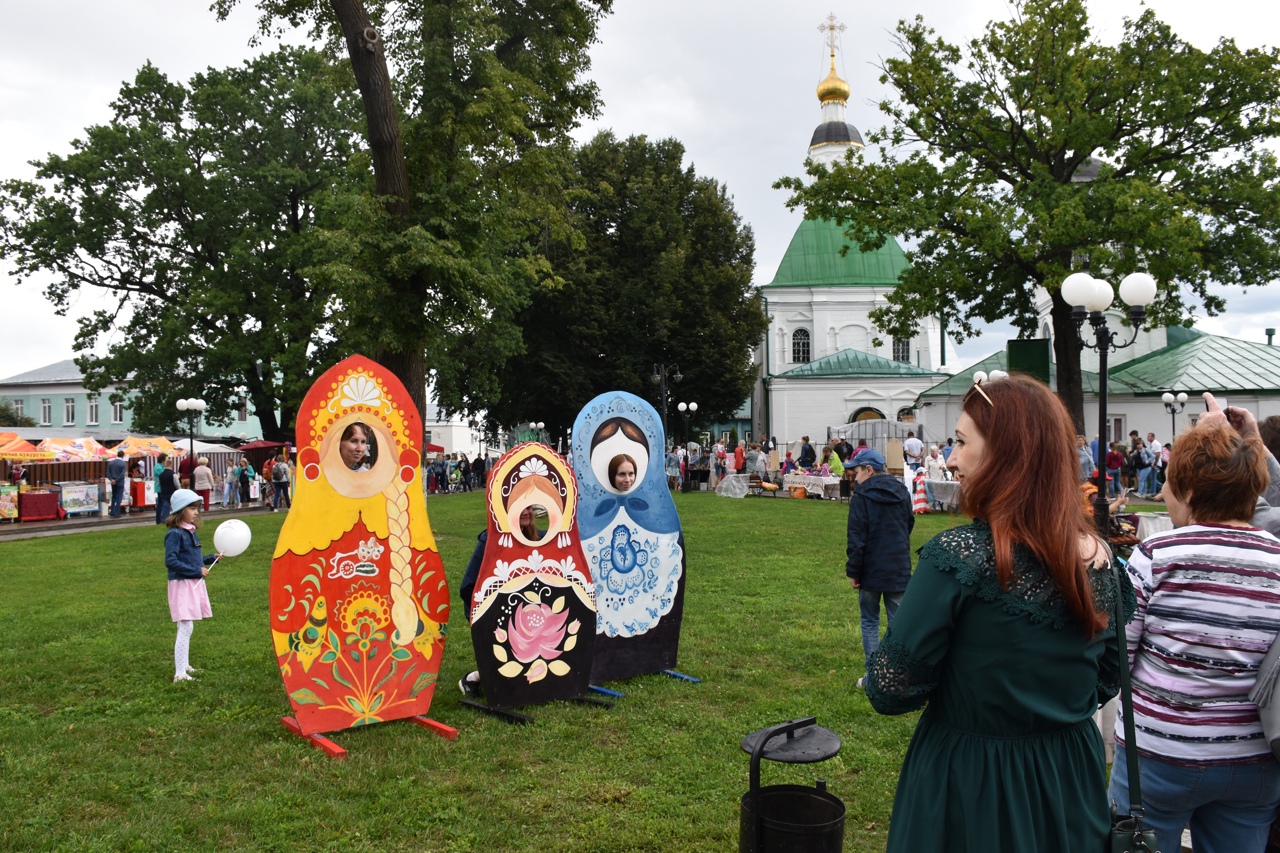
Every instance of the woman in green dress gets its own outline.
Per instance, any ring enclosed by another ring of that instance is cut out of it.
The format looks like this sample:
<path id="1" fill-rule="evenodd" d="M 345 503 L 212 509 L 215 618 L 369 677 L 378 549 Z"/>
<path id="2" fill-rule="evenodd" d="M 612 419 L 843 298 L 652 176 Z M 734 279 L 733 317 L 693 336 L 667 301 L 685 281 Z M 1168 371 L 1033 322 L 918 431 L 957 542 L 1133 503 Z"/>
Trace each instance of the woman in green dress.
<path id="1" fill-rule="evenodd" d="M 975 384 L 964 401 L 948 466 L 961 483 L 960 507 L 974 523 L 944 532 L 925 545 L 892 627 L 867 666 L 866 695 L 879 713 L 898 714 L 925 708 L 905 756 L 889 829 L 888 851 L 1026 851 L 1074 853 L 1103 850 L 1109 823 L 1103 742 L 1091 715 L 1118 690 L 1119 662 L 1112 618 L 1116 589 L 1106 547 L 1097 539 L 1078 499 L 1074 425 L 1061 402 L 1040 382 L 1018 375 Z M 1033 477 L 1019 470 L 1029 459 L 1035 461 Z M 1126 611 L 1132 611 L 1132 590 L 1128 589 Z"/>

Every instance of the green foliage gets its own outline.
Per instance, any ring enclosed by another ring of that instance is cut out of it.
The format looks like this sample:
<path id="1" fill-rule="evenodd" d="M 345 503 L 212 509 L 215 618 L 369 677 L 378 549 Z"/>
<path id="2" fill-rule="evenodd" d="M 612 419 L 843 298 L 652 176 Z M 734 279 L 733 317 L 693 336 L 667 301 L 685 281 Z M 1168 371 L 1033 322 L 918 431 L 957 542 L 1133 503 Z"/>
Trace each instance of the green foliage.
<path id="1" fill-rule="evenodd" d="M 142 391 L 132 402 L 135 428 L 163 431 L 176 424 L 175 399 L 197 395 L 209 402 L 211 419 L 227 422 L 247 394 L 268 438 L 283 437 L 317 369 L 336 358 L 330 315 L 334 297 L 307 271 L 327 260 L 317 234 L 337 196 L 368 179 L 351 161 L 354 140 L 343 75 L 316 52 L 287 48 L 232 68 L 196 74 L 188 85 L 173 83 L 149 63 L 112 103 L 113 120 L 88 129 L 69 156 L 51 155 L 38 164 L 37 181 L 7 181 L 0 192 L 0 254 L 14 262 L 19 281 L 43 269 L 56 275 L 47 295 L 64 312 L 81 288 L 102 288 L 118 296 L 117 306 L 81 320 L 75 345 L 87 387 Z"/>
<path id="2" fill-rule="evenodd" d="M 459 740 L 449 742 L 405 721 L 363 727 L 331 735 L 351 756 L 334 762 L 284 730 L 278 719 L 289 712 L 267 628 L 269 562 L 283 515 L 249 514 L 254 543 L 243 556 L 222 561 L 208 579 L 215 618 L 197 623 L 190 646 L 199 681 L 172 685 L 173 626 L 165 608 L 162 530 L 151 526 L 0 543 L 0 846 L 7 850 L 479 851 L 725 851 L 737 845 L 740 796 L 747 790 L 748 758 L 737 744 L 744 733 L 809 713 L 844 739 L 840 756 L 820 765 L 766 765 L 763 784 L 811 784 L 820 776 L 847 807 L 845 851 L 883 851 L 898 770 L 917 716 L 880 717 L 853 684 L 862 671 L 857 600 L 844 576 L 844 504 L 754 497 L 735 501 L 699 493 L 675 496 L 689 551 L 689 579 L 678 669 L 704 679 L 696 686 L 653 674 L 610 685 L 628 694 L 610 711 L 561 702 L 531 709 L 534 726 L 514 727 L 461 707 L 455 683 L 475 665 L 462 608 L 452 608 L 444 662 L 429 716 L 460 730 Z M 430 519 L 452 589 L 456 588 L 487 514 L 477 493 L 429 500 Z M 932 515 L 916 520 L 913 549 L 956 520 Z M 202 532 L 207 544 L 218 518 L 214 513 Z"/>
<path id="3" fill-rule="evenodd" d="M 652 142 L 641 136 L 620 141 L 604 132 L 576 151 L 565 191 L 575 232 L 553 244 L 549 257 L 559 280 L 557 286 L 540 289 L 516 319 L 522 329 L 525 354 L 509 361 L 501 373 L 502 397 L 488 414 L 502 424 L 538 417 L 554 435 L 563 432 L 590 398 L 607 390 L 624 389 L 659 404 L 658 387 L 650 380 L 655 362 L 680 367 L 684 379 L 670 388 L 672 411 L 677 400 L 698 401 L 698 420 L 706 424 L 731 417 L 749 393 L 755 376 L 749 353 L 768 326 L 760 300 L 751 284 L 754 245 L 750 229 L 741 222 L 724 187 L 683 164 L 684 147 L 674 139 Z"/>
<path id="4" fill-rule="evenodd" d="M 731 452 L 736 448 L 740 439 L 736 426 L 731 426 L 729 433 L 729 437 L 727 447 L 728 451 Z"/>
<path id="5" fill-rule="evenodd" d="M 12 400 L 0 396 L 0 426 L 7 427 L 33 427 L 37 425 L 35 419 L 26 415 L 19 415 Z"/>
<path id="6" fill-rule="evenodd" d="M 563 188 L 569 131 L 598 108 L 597 88 L 585 77 L 598 22 L 612 0 L 495 0 L 482 4 L 452 0 L 415 0 L 334 5 L 310 0 L 257 0 L 265 31 L 282 21 L 306 24 L 338 41 L 338 15 L 368 14 L 397 78 L 395 82 L 408 191 L 405 199 L 367 198 L 353 208 L 331 238 L 348 251 L 321 272 L 340 293 L 344 311 L 338 336 L 354 349 L 412 357 L 425 351 L 427 365 L 435 370 L 439 402 L 447 412 L 489 410 L 500 402 L 498 370 L 522 348 L 516 317 L 535 289 L 557 284 L 545 254 L 548 243 L 566 233 Z M 224 16 L 236 0 L 221 0 L 214 7 Z M 366 99 L 371 121 L 387 120 Z M 413 392 L 415 377 L 400 375 Z"/>
<path id="7" fill-rule="evenodd" d="M 890 123 L 869 136 L 883 147 L 879 162 L 859 150 L 829 170 L 811 165 L 812 185 L 791 177 L 778 182 L 811 217 L 831 218 L 846 226 L 850 242 L 865 249 L 881 245 L 884 233 L 899 235 L 915 246 L 900 285 L 872 318 L 888 334 L 909 335 L 922 315 L 944 316 L 948 330 L 962 340 L 976 333 L 975 321 L 1010 320 L 1028 337 L 1038 330 L 1034 288 L 1043 285 L 1051 294 L 1059 388 L 1080 421 L 1079 340 L 1059 288 L 1063 278 L 1087 260 L 1094 275 L 1113 282 L 1134 270 L 1148 270 L 1161 284 L 1149 316 L 1152 323 L 1181 324 L 1198 302 L 1211 315 L 1225 307 L 1209 283 L 1261 285 L 1280 275 L 1280 175 L 1274 155 L 1263 146 L 1280 131 L 1280 57 L 1274 49 L 1240 50 L 1230 39 L 1203 53 L 1178 37 L 1148 9 L 1125 23 L 1118 46 L 1106 46 L 1092 38 L 1083 0 L 1019 0 L 1012 20 L 992 23 L 963 49 L 937 38 L 920 17 L 898 24 L 899 55 L 884 62 L 882 78 L 897 94 L 880 105 Z"/>

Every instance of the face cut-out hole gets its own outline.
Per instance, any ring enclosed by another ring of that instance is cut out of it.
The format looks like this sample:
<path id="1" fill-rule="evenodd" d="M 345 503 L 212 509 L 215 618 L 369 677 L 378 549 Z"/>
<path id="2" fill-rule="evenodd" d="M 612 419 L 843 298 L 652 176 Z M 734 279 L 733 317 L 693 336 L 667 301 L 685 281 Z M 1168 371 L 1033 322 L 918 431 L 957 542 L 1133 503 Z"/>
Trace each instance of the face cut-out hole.
<path id="1" fill-rule="evenodd" d="M 361 422 L 347 424 L 339 441 L 339 457 L 345 469 L 356 472 L 366 472 L 373 468 L 377 461 L 378 449 L 376 435 L 369 425 Z"/>
<path id="2" fill-rule="evenodd" d="M 636 485 L 637 471 L 637 465 L 634 458 L 626 454 L 619 454 L 610 461 L 609 468 L 610 483 L 617 492 L 624 493 L 629 491 Z"/>

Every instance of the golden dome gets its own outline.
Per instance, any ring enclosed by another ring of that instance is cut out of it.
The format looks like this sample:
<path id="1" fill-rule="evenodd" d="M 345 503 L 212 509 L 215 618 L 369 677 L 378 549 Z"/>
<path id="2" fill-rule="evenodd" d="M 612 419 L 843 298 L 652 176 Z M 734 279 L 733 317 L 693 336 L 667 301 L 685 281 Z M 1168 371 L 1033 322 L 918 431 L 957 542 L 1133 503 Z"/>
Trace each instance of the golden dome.
<path id="1" fill-rule="evenodd" d="M 851 92 L 850 86 L 836 73 L 834 51 L 831 57 L 831 65 L 828 75 L 818 86 L 816 92 L 819 101 L 824 104 L 830 101 L 846 102 Z"/>

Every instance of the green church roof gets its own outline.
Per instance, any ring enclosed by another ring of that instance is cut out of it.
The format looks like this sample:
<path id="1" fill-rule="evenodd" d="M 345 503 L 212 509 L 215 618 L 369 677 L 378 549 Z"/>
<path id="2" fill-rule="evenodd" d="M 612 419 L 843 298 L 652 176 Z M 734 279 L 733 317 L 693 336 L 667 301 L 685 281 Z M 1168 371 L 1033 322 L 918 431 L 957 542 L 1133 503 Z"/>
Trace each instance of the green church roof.
<path id="1" fill-rule="evenodd" d="M 937 376 L 936 372 L 906 363 L 891 360 L 869 353 L 852 349 L 844 349 L 833 354 L 798 366 L 775 376 L 787 378 L 830 378 L 908 376 Z"/>
<path id="2" fill-rule="evenodd" d="M 1280 393 L 1280 347 L 1202 333 L 1184 340 L 1123 364 L 1111 371 L 1111 377 L 1130 385 L 1136 394 L 1159 394 L 1169 389 L 1196 393 L 1205 391 L 1231 393 L 1240 392 L 1272 394 Z"/>
<path id="3" fill-rule="evenodd" d="M 895 238 L 889 237 L 880 249 L 865 253 L 850 245 L 849 251 L 842 255 L 840 249 L 849 243 L 841 227 L 833 221 L 822 219 L 805 219 L 798 227 L 772 281 L 762 287 L 863 286 L 895 287 L 898 283 L 900 273 L 910 265 Z"/>
<path id="4" fill-rule="evenodd" d="M 979 371 L 989 373 L 994 370 L 1007 370 L 1007 351 L 1001 350 L 970 366 L 946 380 L 921 393 L 921 398 L 936 397 L 962 396 L 967 393 L 973 383 L 973 374 Z M 1139 393 L 1139 389 L 1135 387 L 1125 378 L 1116 376 L 1117 371 L 1109 371 L 1108 384 L 1109 393 L 1123 392 L 1128 393 Z M 1085 394 L 1097 394 L 1099 384 L 1097 372 L 1082 371 L 1082 387 Z M 1056 391 L 1057 387 L 1057 369 L 1055 363 L 1050 363 L 1050 387 Z"/>

